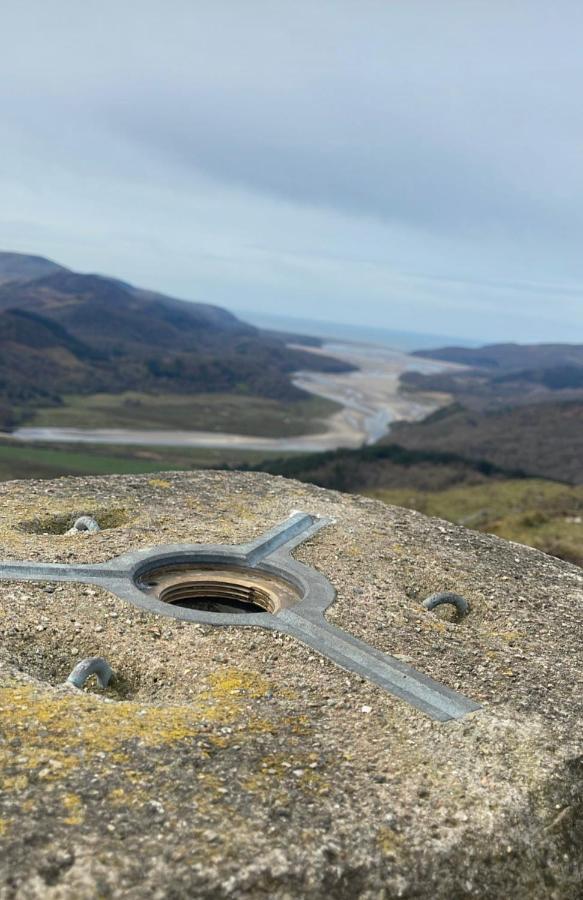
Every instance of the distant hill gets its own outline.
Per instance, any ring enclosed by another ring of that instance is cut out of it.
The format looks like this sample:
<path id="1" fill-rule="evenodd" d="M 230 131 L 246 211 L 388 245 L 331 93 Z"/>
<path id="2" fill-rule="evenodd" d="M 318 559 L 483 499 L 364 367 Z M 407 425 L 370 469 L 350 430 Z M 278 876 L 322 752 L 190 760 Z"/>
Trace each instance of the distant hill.
<path id="1" fill-rule="evenodd" d="M 103 276 L 78 274 L 41 258 L 0 253 L 0 269 L 12 277 L 0 284 L 0 405 L 3 411 L 0 427 L 27 416 L 27 404 L 53 402 L 62 394 L 106 392 L 121 393 L 128 390 L 185 394 L 217 392 L 244 394 L 292 402 L 309 396 L 294 386 L 289 375 L 297 370 L 348 371 L 353 367 L 329 357 L 287 347 L 284 340 L 245 323 L 227 311 L 211 305 L 178 300 Z M 26 278 L 26 273 L 42 271 L 39 277 Z"/>
<path id="2" fill-rule="evenodd" d="M 54 405 L 60 403 L 60 392 L 86 388 L 95 381 L 98 360 L 92 350 L 70 335 L 58 324 L 26 311 L 8 310 L 0 314 L 0 428 L 5 429 L 17 423 L 22 410 L 31 405 Z"/>
<path id="3" fill-rule="evenodd" d="M 456 404 L 435 413 L 419 424 L 398 423 L 391 430 L 390 440 L 408 449 L 423 449 L 438 452 L 457 453 L 470 460 L 486 460 L 505 469 L 520 469 L 528 474 L 575 484 L 583 484 L 583 400 L 566 402 L 522 405 L 481 412 L 473 411 Z"/>
<path id="4" fill-rule="evenodd" d="M 442 490 L 458 484 L 479 484 L 494 479 L 517 478 L 525 477 L 521 469 L 507 469 L 482 459 L 465 457 L 462 453 L 421 448 L 409 449 L 389 441 L 356 449 L 341 449 L 320 453 L 303 454 L 287 458 L 269 459 L 249 468 L 318 485 L 322 487 L 348 492 L 369 492 L 375 489 L 395 489 L 404 487 L 422 491 Z"/>
<path id="5" fill-rule="evenodd" d="M 43 257 L 9 252 L 0 252 L 0 284 L 12 281 L 25 281 L 42 277 L 61 271 L 66 271 L 65 269 L 52 261 Z"/>
<path id="6" fill-rule="evenodd" d="M 259 335 L 259 330 L 242 322 L 225 310 L 208 305 L 175 300 L 155 293 L 140 290 L 113 279 L 95 275 L 83 275 L 63 270 L 33 280 L 0 284 L 0 309 L 14 308 L 33 311 L 60 323 L 72 334 L 95 345 L 119 350 L 123 347 L 135 350 L 141 346 L 150 351 L 154 348 L 190 349 L 195 345 L 214 343 L 225 334 L 244 336 Z"/>
<path id="7" fill-rule="evenodd" d="M 583 366 L 583 344 L 527 344 L 508 343 L 488 345 L 479 348 L 457 347 L 453 346 L 434 349 L 424 349 L 415 351 L 413 355 L 438 360 L 450 362 L 472 367 L 509 371 L 569 365 Z"/>
<path id="8" fill-rule="evenodd" d="M 551 391 L 577 390 L 583 388 L 583 365 L 565 364 L 542 368 L 515 371 L 496 376 L 493 383 L 503 386 L 509 385 L 524 386 L 536 385 Z"/>
<path id="9" fill-rule="evenodd" d="M 520 406 L 487 412 L 470 411 L 456 404 L 438 411 L 419 423 L 394 423 L 389 435 L 377 444 L 353 450 L 341 449 L 324 453 L 300 455 L 285 459 L 267 460 L 256 467 L 271 473 L 347 492 L 364 492 L 388 490 L 432 492 L 445 490 L 462 485 L 472 485 L 501 480 L 540 477 L 565 484 L 583 485 L 583 401 Z"/>
<path id="10" fill-rule="evenodd" d="M 400 379 L 404 389 L 427 391 L 450 394 L 458 402 L 471 410 L 485 410 L 507 406 L 583 399 L 583 344 L 546 344 L 536 345 L 500 344 L 474 349 L 455 347 L 416 351 L 417 356 L 461 364 L 464 368 L 430 374 L 407 372 Z"/>

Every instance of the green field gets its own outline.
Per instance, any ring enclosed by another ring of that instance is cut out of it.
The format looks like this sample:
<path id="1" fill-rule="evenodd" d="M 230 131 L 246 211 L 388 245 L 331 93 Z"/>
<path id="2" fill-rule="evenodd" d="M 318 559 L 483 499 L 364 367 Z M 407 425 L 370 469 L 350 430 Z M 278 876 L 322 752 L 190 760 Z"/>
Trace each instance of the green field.
<path id="1" fill-rule="evenodd" d="M 109 428 L 180 430 L 197 430 L 269 437 L 291 437 L 325 430 L 324 419 L 340 409 L 338 404 L 320 397 L 310 397 L 301 401 L 283 402 L 242 394 L 202 394 L 190 395 L 125 392 L 120 394 L 66 395 L 63 406 L 39 409 L 25 425 L 44 427 L 70 427 L 90 429 Z"/>
<path id="2" fill-rule="evenodd" d="M 404 489 L 376 489 L 366 493 L 388 503 L 414 509 L 431 516 L 436 516 L 467 527 L 492 533 L 516 542 L 526 544 L 579 565 L 583 565 L 583 486 L 573 487 L 539 479 L 523 479 L 503 481 L 492 481 L 482 484 L 456 487 L 441 491 L 427 492 Z"/>
<path id="3" fill-rule="evenodd" d="M 174 470 L 186 470 L 227 466 L 236 467 L 243 464 L 258 465 L 266 456 L 265 452 L 198 448 L 172 448 L 78 444 L 26 443 L 0 438 L 0 481 L 21 478 L 51 478 L 67 475 L 135 474 Z M 287 454 L 277 453 L 278 457 Z"/>

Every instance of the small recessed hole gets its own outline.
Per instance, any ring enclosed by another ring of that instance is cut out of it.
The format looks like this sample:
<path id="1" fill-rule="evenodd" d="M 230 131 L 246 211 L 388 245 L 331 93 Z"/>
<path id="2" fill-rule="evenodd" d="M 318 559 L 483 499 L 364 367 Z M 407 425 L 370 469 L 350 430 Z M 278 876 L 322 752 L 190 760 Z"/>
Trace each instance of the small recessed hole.
<path id="1" fill-rule="evenodd" d="M 73 526 L 77 519 L 87 516 L 95 519 L 99 525 L 101 530 L 106 530 L 121 527 L 129 521 L 129 516 L 125 509 L 99 508 L 89 505 L 88 507 L 79 507 L 70 511 L 44 515 L 19 523 L 18 529 L 28 534 L 49 535 L 65 535 Z"/>

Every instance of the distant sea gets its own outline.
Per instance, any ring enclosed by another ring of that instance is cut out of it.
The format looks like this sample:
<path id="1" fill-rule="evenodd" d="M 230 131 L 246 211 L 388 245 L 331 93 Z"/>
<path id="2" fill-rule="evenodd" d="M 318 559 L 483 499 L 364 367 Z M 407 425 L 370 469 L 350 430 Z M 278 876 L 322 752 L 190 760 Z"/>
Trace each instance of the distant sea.
<path id="1" fill-rule="evenodd" d="M 446 346 L 476 347 L 481 345 L 477 341 L 453 336 L 403 331 L 306 319 L 246 310 L 232 310 L 239 318 L 261 328 L 331 339 L 361 343 L 376 344 L 406 351 L 429 349 Z"/>

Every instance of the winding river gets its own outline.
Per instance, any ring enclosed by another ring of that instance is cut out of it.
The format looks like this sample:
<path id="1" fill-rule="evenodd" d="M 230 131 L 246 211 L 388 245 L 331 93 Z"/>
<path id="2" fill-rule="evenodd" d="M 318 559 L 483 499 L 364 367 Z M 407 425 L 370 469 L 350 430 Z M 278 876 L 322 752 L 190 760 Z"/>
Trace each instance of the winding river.
<path id="1" fill-rule="evenodd" d="M 60 427 L 25 427 L 15 430 L 12 435 L 14 440 L 47 442 L 222 448 L 275 451 L 293 451 L 314 452 L 374 443 L 389 431 L 390 423 L 398 419 L 412 421 L 422 419 L 441 405 L 440 398 L 399 392 L 399 377 L 405 371 L 436 372 L 452 366 L 423 359 L 387 347 L 343 342 L 329 342 L 311 351 L 342 359 L 358 367 L 354 372 L 325 374 L 306 371 L 296 373 L 294 383 L 308 392 L 333 400 L 342 405 L 342 409 L 323 421 L 321 433 L 294 437 L 271 438 L 212 432 L 120 429 L 83 429 Z"/>

